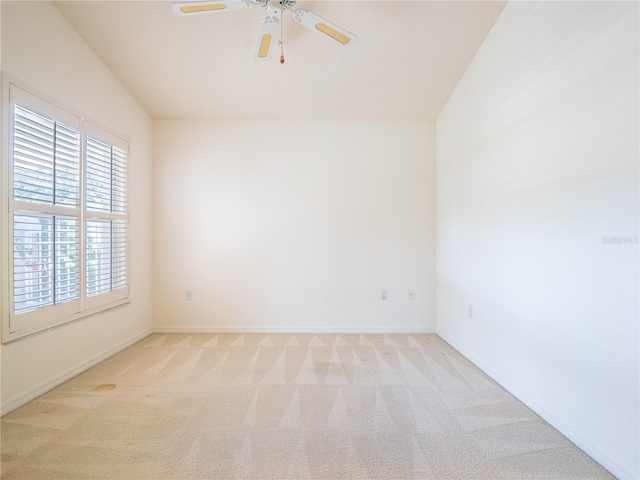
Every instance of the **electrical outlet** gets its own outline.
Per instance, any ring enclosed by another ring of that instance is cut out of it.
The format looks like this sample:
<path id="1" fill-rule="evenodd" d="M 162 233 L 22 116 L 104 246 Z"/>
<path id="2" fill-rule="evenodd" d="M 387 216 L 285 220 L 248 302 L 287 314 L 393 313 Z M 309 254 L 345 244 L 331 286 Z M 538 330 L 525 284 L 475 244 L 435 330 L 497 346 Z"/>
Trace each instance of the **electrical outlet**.
<path id="1" fill-rule="evenodd" d="M 408 292 L 408 299 L 411 300 L 415 300 L 416 297 L 415 296 L 416 294 L 415 289 L 409 289 Z"/>
<path id="2" fill-rule="evenodd" d="M 387 300 L 388 298 L 388 290 L 386 289 L 381 289 L 381 297 L 380 295 L 381 300 Z"/>
<path id="3" fill-rule="evenodd" d="M 185 292 L 185 300 L 190 301 L 192 300 L 193 296 L 192 290 L 190 289 L 186 289 Z"/>

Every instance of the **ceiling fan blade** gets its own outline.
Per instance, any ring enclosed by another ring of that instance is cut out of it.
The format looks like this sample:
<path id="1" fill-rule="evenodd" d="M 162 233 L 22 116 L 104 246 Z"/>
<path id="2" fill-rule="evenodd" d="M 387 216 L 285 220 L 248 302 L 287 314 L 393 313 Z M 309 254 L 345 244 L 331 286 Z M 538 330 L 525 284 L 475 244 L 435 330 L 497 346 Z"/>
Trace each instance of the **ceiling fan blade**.
<path id="1" fill-rule="evenodd" d="M 299 9 L 294 11 L 294 19 L 305 27 L 322 34 L 335 42 L 339 45 L 345 47 L 349 47 L 355 44 L 358 37 L 335 24 L 309 11 Z"/>
<path id="2" fill-rule="evenodd" d="M 271 53 L 275 48 L 276 41 L 279 25 L 279 19 L 275 16 L 266 17 L 262 23 L 258 40 L 255 51 L 255 55 L 258 59 L 263 60 L 269 58 Z"/>
<path id="3" fill-rule="evenodd" d="M 173 12 L 181 16 L 190 16 L 202 14 L 238 10 L 244 10 L 251 7 L 250 1 L 246 0 L 221 0 L 217 1 L 191 2 L 176 3 L 172 4 L 172 8 Z"/>

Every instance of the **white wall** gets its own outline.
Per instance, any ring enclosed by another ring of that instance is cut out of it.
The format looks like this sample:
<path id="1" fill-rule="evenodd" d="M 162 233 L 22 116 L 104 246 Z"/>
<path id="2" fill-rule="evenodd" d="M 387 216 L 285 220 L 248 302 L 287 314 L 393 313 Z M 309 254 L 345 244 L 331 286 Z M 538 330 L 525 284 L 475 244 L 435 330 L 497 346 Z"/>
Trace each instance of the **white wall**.
<path id="1" fill-rule="evenodd" d="M 13 78 L 60 103 L 73 109 L 101 124 L 130 138 L 129 170 L 131 190 L 131 304 L 108 313 L 97 315 L 66 326 L 9 344 L 2 347 L 2 408 L 4 412 L 43 392 L 104 356 L 149 333 L 151 328 L 151 173 L 152 121 L 142 109 L 50 2 L 8 2 L 1 3 L 2 15 L 2 70 Z"/>
<path id="2" fill-rule="evenodd" d="M 433 122 L 279 121 L 201 121 L 163 120 L 154 123 L 154 327 L 159 330 L 372 331 L 434 331 L 435 325 L 435 150 Z M 380 301 L 380 288 L 389 290 L 389 300 Z M 193 301 L 184 300 L 187 288 L 193 289 Z M 409 288 L 416 289 L 416 300 L 408 301 Z"/>
<path id="3" fill-rule="evenodd" d="M 437 121 L 438 226 L 437 234 L 438 332 L 617 476 L 627 479 L 639 477 L 639 316 L 638 217 L 639 185 L 638 2 L 518 2 L 508 4 Z M 606 244 L 612 236 L 629 243 Z M 469 318 L 468 305 L 473 305 L 473 318 Z"/>

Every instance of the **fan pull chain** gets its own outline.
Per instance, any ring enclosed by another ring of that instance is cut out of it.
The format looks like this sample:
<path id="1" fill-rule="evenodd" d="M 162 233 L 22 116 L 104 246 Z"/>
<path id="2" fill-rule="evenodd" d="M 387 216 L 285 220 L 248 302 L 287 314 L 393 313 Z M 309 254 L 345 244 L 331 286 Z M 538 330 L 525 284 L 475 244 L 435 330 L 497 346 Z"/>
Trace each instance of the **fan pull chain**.
<path id="1" fill-rule="evenodd" d="M 284 9 L 281 9 L 282 13 L 280 21 L 281 31 L 281 35 L 279 43 L 280 43 L 281 48 L 280 63 L 284 64 L 285 60 L 284 55 L 283 34 L 283 30 L 284 14 Z M 281 6 L 283 3 L 283 1 L 281 1 Z"/>

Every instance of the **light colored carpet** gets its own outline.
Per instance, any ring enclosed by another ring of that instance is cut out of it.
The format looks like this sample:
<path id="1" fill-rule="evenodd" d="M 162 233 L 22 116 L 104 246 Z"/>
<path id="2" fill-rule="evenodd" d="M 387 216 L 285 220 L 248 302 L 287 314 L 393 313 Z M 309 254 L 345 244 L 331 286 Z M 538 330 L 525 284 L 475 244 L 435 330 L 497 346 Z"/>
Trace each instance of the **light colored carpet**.
<path id="1" fill-rule="evenodd" d="M 609 473 L 435 335 L 283 334 L 155 334 L 2 418 L 2 477 L 6 479 L 334 479 L 611 479 Z"/>

